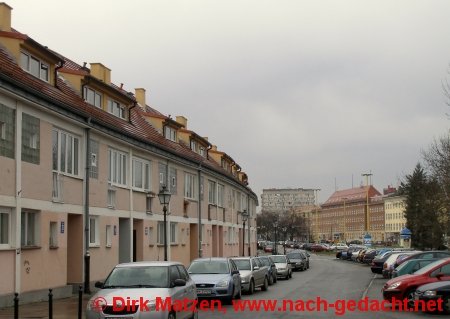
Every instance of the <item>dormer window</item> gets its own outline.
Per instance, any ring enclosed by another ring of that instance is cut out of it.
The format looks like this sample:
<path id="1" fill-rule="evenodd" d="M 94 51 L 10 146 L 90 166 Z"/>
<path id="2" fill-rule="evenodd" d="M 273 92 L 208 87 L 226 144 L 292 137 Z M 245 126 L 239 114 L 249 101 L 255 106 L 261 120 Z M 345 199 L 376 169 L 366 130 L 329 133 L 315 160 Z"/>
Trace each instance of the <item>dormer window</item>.
<path id="1" fill-rule="evenodd" d="M 176 142 L 176 129 L 173 129 L 175 128 L 169 126 L 165 126 L 164 129 L 164 134 L 165 138 L 174 142 Z"/>
<path id="2" fill-rule="evenodd" d="M 49 65 L 28 53 L 21 50 L 20 65 L 23 69 L 31 74 L 36 77 L 47 82 L 49 81 Z"/>
<path id="3" fill-rule="evenodd" d="M 84 98 L 86 102 L 99 108 L 102 108 L 102 95 L 98 92 L 94 90 L 91 88 L 85 86 L 84 89 Z"/>
<path id="4" fill-rule="evenodd" d="M 191 150 L 197 153 L 198 148 L 198 144 L 195 140 L 191 140 L 190 142 L 190 146 Z"/>
<path id="5" fill-rule="evenodd" d="M 108 112 L 120 118 L 125 119 L 126 119 L 126 117 L 125 106 L 122 105 L 116 101 L 112 100 L 108 100 Z"/>
<path id="6" fill-rule="evenodd" d="M 206 152 L 204 147 L 200 147 L 199 150 L 199 154 L 204 157 L 206 156 Z"/>

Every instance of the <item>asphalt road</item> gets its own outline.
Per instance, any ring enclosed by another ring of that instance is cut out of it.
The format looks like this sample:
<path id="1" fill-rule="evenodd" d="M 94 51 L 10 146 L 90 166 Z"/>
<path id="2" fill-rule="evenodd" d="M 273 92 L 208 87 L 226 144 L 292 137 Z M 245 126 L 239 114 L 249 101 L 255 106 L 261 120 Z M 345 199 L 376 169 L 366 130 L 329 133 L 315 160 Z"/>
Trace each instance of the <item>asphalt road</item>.
<path id="1" fill-rule="evenodd" d="M 421 313 L 393 312 L 353 311 L 347 311 L 343 314 L 336 308 L 330 308 L 326 311 L 309 311 L 283 310 L 282 305 L 284 300 L 302 301 L 313 300 L 317 302 L 318 298 L 333 303 L 337 300 L 354 300 L 358 302 L 366 297 L 382 301 L 381 288 L 386 280 L 379 275 L 374 276 L 367 265 L 358 264 L 348 261 L 337 260 L 332 257 L 312 254 L 310 270 L 294 272 L 292 280 L 280 280 L 266 292 L 257 290 L 253 296 L 244 295 L 242 300 L 277 300 L 275 311 L 248 311 L 236 311 L 232 305 L 223 306 L 222 311 L 199 312 L 199 318 L 249 318 L 253 319 L 272 318 L 386 318 L 442 318 L 446 317 Z"/>

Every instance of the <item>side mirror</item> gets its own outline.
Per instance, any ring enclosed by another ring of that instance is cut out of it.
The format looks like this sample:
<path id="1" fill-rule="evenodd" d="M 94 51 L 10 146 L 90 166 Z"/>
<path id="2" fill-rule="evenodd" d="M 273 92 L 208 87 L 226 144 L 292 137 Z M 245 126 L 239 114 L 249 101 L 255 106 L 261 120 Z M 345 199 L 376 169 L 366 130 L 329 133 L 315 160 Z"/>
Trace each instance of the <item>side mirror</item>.
<path id="1" fill-rule="evenodd" d="M 186 285 L 186 281 L 183 279 L 175 279 L 174 283 L 173 281 L 173 286 L 176 287 L 181 287 Z"/>
<path id="2" fill-rule="evenodd" d="M 255 270 L 259 270 L 261 268 L 259 266 L 255 266 L 254 269 Z"/>
<path id="3" fill-rule="evenodd" d="M 443 273 L 437 273 L 435 277 L 439 280 L 442 280 L 440 279 L 446 275 Z"/>
<path id="4" fill-rule="evenodd" d="M 238 274 L 240 274 L 239 270 L 233 270 L 231 274 L 233 275 Z"/>
<path id="5" fill-rule="evenodd" d="M 98 288 L 102 289 L 104 285 L 104 283 L 99 281 L 97 281 L 97 283 L 96 281 L 94 285 L 97 289 Z"/>

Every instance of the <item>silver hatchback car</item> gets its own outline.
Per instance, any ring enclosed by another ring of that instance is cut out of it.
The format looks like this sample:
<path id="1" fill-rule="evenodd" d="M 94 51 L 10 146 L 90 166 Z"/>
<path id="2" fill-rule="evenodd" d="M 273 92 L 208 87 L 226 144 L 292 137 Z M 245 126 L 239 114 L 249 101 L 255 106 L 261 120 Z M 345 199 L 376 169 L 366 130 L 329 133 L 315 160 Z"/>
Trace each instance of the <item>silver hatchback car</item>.
<path id="1" fill-rule="evenodd" d="M 182 264 L 177 262 L 137 262 L 120 264 L 115 267 L 104 282 L 97 282 L 95 286 L 101 288 L 88 302 L 86 314 L 87 319 L 117 318 L 124 319 L 152 319 L 197 318 L 198 314 L 196 309 L 197 297 L 195 284 Z"/>

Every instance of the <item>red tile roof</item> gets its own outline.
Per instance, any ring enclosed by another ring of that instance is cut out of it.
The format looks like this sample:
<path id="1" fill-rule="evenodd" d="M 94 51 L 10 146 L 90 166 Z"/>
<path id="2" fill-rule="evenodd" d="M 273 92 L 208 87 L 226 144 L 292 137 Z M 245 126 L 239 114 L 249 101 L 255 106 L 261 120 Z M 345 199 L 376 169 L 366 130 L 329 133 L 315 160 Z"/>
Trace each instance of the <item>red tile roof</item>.
<path id="1" fill-rule="evenodd" d="M 9 79 L 15 84 L 28 91 L 30 91 L 37 96 L 45 98 L 76 115 L 91 119 L 91 122 L 116 131 L 137 140 L 159 148 L 225 175 L 239 183 L 243 186 L 246 186 L 212 159 L 207 159 L 192 151 L 189 147 L 170 141 L 157 132 L 155 128 L 146 121 L 143 116 L 148 114 L 169 118 L 158 111 L 146 105 L 144 111 L 139 107 L 132 108 L 130 112 L 130 121 L 123 120 L 109 113 L 95 107 L 87 103 L 81 98 L 80 93 L 75 91 L 60 75 L 57 80 L 57 87 L 39 79 L 24 71 L 16 62 L 6 49 L 0 43 L 0 74 Z M 62 70 L 69 72 L 79 72 L 80 76 L 89 74 L 84 68 L 63 56 L 65 64 Z M 129 93 L 114 85 L 110 86 L 124 95 Z M 63 57 L 54 51 L 53 53 Z"/>
<path id="2" fill-rule="evenodd" d="M 367 193 L 369 193 L 369 198 L 381 195 L 372 185 L 368 186 L 363 186 L 356 188 L 347 189 L 334 192 L 322 206 L 334 205 L 339 204 L 343 204 L 345 200 L 348 203 L 354 201 L 359 201 L 367 199 Z"/>

